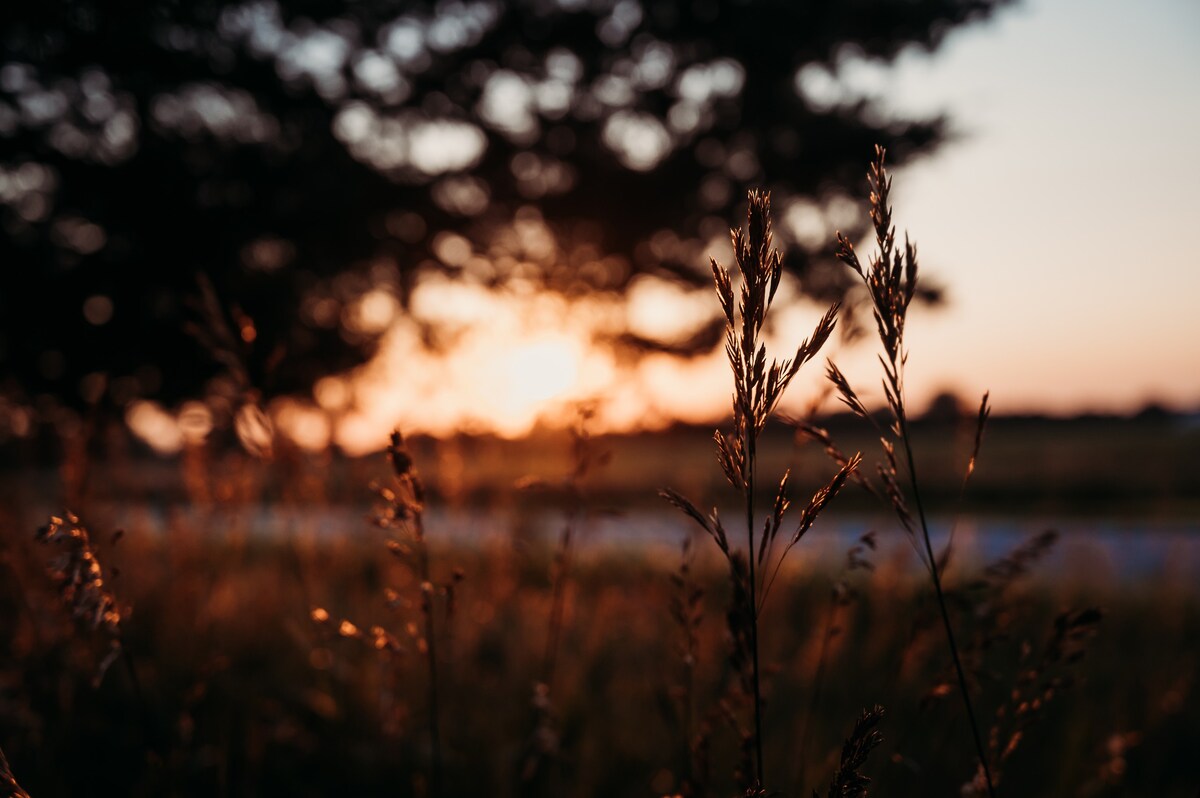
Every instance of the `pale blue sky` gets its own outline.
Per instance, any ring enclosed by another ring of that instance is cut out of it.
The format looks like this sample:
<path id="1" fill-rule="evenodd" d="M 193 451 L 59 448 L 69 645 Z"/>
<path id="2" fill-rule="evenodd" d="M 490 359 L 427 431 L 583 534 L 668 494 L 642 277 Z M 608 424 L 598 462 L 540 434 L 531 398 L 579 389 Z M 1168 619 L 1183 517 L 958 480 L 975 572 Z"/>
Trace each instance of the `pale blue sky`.
<path id="1" fill-rule="evenodd" d="M 842 83 L 886 97 L 892 108 L 950 112 L 960 136 L 930 158 L 895 173 L 896 222 L 918 241 L 925 270 L 949 288 L 952 305 L 940 314 L 921 313 L 911 322 L 909 383 L 917 401 L 934 385 L 976 393 L 990 387 L 999 409 L 1128 409 L 1153 398 L 1188 407 L 1200 406 L 1200 250 L 1188 236 L 1200 226 L 1200 4 L 1191 0 L 1151 0 L 1141 3 L 1030 0 L 998 15 L 994 22 L 955 32 L 935 56 L 911 51 L 890 71 L 850 62 L 838 74 Z M 863 380 L 872 364 L 861 358 Z"/>

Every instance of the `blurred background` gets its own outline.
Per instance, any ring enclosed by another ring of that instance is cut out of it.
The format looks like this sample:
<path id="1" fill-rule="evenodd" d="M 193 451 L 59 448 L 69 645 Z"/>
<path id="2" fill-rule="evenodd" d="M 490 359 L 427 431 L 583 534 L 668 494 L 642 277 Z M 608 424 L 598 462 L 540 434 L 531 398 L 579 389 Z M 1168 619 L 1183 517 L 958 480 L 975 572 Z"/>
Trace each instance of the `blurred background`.
<path id="1" fill-rule="evenodd" d="M 1188 90 L 1200 74 L 1193 44 L 1200 22 L 1190 3 L 1161 1 L 1132 16 L 1118 3 L 1099 3 L 1080 16 L 1069 3 L 937 2 L 836 7 L 713 3 L 354 4 L 207 3 L 148 7 L 123 15 L 83 2 L 5 11 L 0 110 L 0 211 L 4 223 L 0 347 L 8 437 L 25 437 L 46 413 L 94 412 L 123 419 L 160 450 L 179 447 L 167 430 L 190 399 L 224 425 L 248 388 L 284 433 L 306 448 L 379 449 L 390 426 L 440 435 L 464 431 L 513 437 L 570 423 L 572 402 L 597 401 L 597 428 L 622 432 L 720 418 L 726 404 L 717 312 L 709 287 L 708 256 L 728 262 L 728 228 L 739 219 L 748 187 L 771 189 L 789 276 L 773 327 L 780 342 L 801 336 L 831 299 L 861 305 L 847 271 L 830 258 L 836 229 L 859 241 L 864 231 L 864 165 L 879 142 L 897 171 L 898 224 L 920 242 L 930 311 L 914 315 L 913 403 L 950 390 L 971 398 L 990 388 L 1001 412 L 1133 412 L 1150 403 L 1188 412 L 1200 405 L 1197 338 L 1189 301 L 1200 280 L 1182 236 L 1196 210 L 1194 141 L 1200 113 Z M 875 361 L 861 346 L 838 354 L 852 376 Z M 793 411 L 813 395 L 813 379 L 793 391 Z"/>
<path id="2" fill-rule="evenodd" d="M 690 528 L 654 495 L 669 484 L 709 507 L 733 503 L 712 452 L 711 428 L 728 420 L 730 383 L 708 258 L 731 264 L 729 229 L 744 220 L 748 189 L 769 189 L 786 273 L 766 331 L 775 353 L 788 354 L 834 300 L 844 303 L 838 332 L 785 396 L 782 416 L 825 425 L 844 449 L 877 460 L 877 439 L 830 396 L 821 359 L 835 359 L 872 408 L 883 402 L 867 295 L 834 256 L 837 230 L 870 252 L 866 171 L 876 144 L 887 148 L 897 226 L 919 244 L 922 277 L 909 328 L 908 399 L 938 542 L 954 537 L 962 586 L 1037 531 L 1057 529 L 1026 596 L 1036 621 L 1009 631 L 1013 644 L 1069 605 L 1116 606 L 1101 668 L 1047 732 L 1066 762 L 1030 758 L 1018 773 L 1059 772 L 1052 784 L 1027 777 L 1021 794 L 1195 795 L 1196 779 L 1178 756 L 1196 738 L 1200 543 L 1200 263 L 1187 237 L 1199 212 L 1200 8 L 1187 0 L 1076 3 L 1065 1 L 518 0 L 111 3 L 65 0 L 0 8 L 0 520 L 10 579 L 0 694 L 0 741 L 34 794 L 79 794 L 81 784 L 53 767 L 65 759 L 99 763 L 95 776 L 110 794 L 328 794 L 353 761 L 363 769 L 349 794 L 373 794 L 388 783 L 421 794 L 420 701 L 374 674 L 369 656 L 328 647 L 307 624 L 311 608 L 332 602 L 368 615 L 390 577 L 368 520 L 390 430 L 403 429 L 430 486 L 429 529 L 476 585 L 456 667 L 459 677 L 510 693 L 517 710 L 496 729 L 473 719 L 454 730 L 460 754 L 497 735 L 507 744 L 455 784 L 462 793 L 531 794 L 507 776 L 523 745 L 531 665 L 517 652 L 540 647 L 564 518 L 573 518 L 583 572 L 566 616 L 599 631 L 563 642 L 577 656 L 566 685 L 628 685 L 647 656 L 670 657 L 663 583 Z M 794 599 L 780 615 L 781 706 L 802 707 L 828 667 L 821 604 L 860 536 L 877 528 L 884 571 L 845 629 L 865 646 L 896 597 L 915 609 L 856 662 L 862 691 L 840 685 L 822 706 L 832 720 L 798 758 L 825 766 L 859 707 L 896 696 L 905 733 L 879 777 L 894 795 L 956 790 L 972 770 L 933 765 L 962 742 L 952 719 L 923 715 L 939 652 L 915 645 L 923 601 L 914 552 L 870 495 L 848 490 L 800 554 Z M 144 732 L 113 724 L 131 686 L 112 674 L 95 695 L 81 688 L 79 652 L 43 628 L 53 616 L 32 531 L 67 506 L 104 535 L 123 529 L 124 600 L 133 608 L 129 648 L 149 663 L 147 711 L 172 742 L 145 767 Z M 660 739 L 625 750 L 618 721 L 590 722 L 604 707 L 561 685 L 561 757 L 543 791 L 574 783 L 577 794 L 665 794 L 686 787 Z M 809 496 L 833 473 L 825 453 L 781 421 L 763 434 L 764 485 L 791 467 L 798 495 Z M 612 584 L 655 619 L 622 645 Z M 993 411 L 977 471 L 963 488 L 980 395 L 989 389 Z M 712 588 L 710 682 L 720 684 L 722 591 Z M 916 663 L 901 687 L 877 679 L 897 651 Z M 193 651 L 170 630 L 180 617 L 203 619 Z M 250 613 L 264 578 L 278 596 Z M 105 748 L 91 748 L 98 730 L 116 728 Z M 256 698 L 264 682 L 288 686 Z"/>

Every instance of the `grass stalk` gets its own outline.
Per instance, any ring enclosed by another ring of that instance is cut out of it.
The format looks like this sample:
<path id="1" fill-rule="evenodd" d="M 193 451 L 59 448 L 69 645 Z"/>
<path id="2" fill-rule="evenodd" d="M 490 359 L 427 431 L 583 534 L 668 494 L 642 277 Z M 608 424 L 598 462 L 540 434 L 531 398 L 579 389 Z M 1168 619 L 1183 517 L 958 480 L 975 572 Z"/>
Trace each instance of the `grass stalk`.
<path id="1" fill-rule="evenodd" d="M 557 664 L 558 651 L 564 630 L 567 588 L 569 583 L 575 533 L 585 514 L 584 481 L 593 468 L 604 463 L 608 456 L 595 453 L 588 427 L 594 411 L 588 407 L 580 407 L 577 422 L 572 431 L 572 466 L 563 483 L 568 503 L 566 514 L 554 554 L 552 577 L 552 598 L 542 670 L 542 683 L 552 690 Z"/>
<path id="2" fill-rule="evenodd" d="M 784 557 L 808 530 L 857 465 L 856 457 L 810 500 L 780 554 L 773 547 L 790 504 L 786 494 L 788 474 L 780 481 L 772 511 L 767 516 L 760 537 L 755 534 L 756 442 L 789 384 L 801 367 L 819 351 L 834 329 L 838 305 L 833 305 L 819 321 L 811 337 L 800 344 L 792 358 L 768 361 L 762 334 L 766 316 L 782 277 L 782 257 L 772 244 L 769 194 L 750 192 L 746 229 L 731 229 L 735 263 L 741 278 L 736 302 L 732 273 L 712 259 L 711 264 L 717 295 L 726 323 L 725 349 L 734 382 L 732 435 L 715 432 L 718 460 L 729 483 L 745 500 L 746 552 L 733 550 L 715 509 L 706 516 L 679 493 L 666 489 L 659 493 L 701 526 L 715 541 L 729 565 L 733 599 L 728 625 L 735 645 L 731 656 L 742 682 L 741 690 L 752 699 L 753 730 L 745 733 L 754 762 L 743 775 L 751 792 L 762 793 L 765 789 L 762 683 L 760 659 L 759 619 L 769 589 Z M 759 585 L 759 576 L 771 574 L 765 585 Z"/>
<path id="3" fill-rule="evenodd" d="M 760 786 L 765 784 L 763 745 L 761 688 L 758 633 L 759 607 L 756 579 L 755 556 L 749 556 L 749 586 L 750 642 L 752 653 L 752 669 L 755 735 L 756 775 L 757 781 Z M 744 476 L 745 488 L 745 506 L 747 530 L 748 552 L 755 552 L 754 516 L 755 439 L 747 427 L 744 443 L 746 455 L 746 467 Z"/>
<path id="4" fill-rule="evenodd" d="M 29 794 L 23 790 L 17 781 L 14 775 L 2 749 L 0 749 L 0 798 L 30 798 Z"/>
<path id="5" fill-rule="evenodd" d="M 879 433 L 886 460 L 878 468 L 885 494 L 929 570 L 976 750 L 989 798 L 995 798 L 995 789 L 942 585 L 937 558 L 933 549 L 916 469 L 905 401 L 904 370 L 908 355 L 904 345 L 904 332 L 908 308 L 916 293 L 918 270 L 916 246 L 906 239 L 902 251 L 897 247 L 889 198 L 891 181 L 885 170 L 885 149 L 877 146 L 868 176 L 870 188 L 870 213 L 878 249 L 866 268 L 862 265 L 850 241 L 838 232 L 837 257 L 856 272 L 868 290 L 878 333 L 885 355 L 878 357 L 884 371 L 883 389 L 893 422 L 888 430 L 882 428 L 835 365 L 829 363 L 828 376 L 844 402 L 853 412 L 872 423 Z M 909 488 L 916 506 L 917 518 L 913 519 L 899 483 L 895 446 L 898 441 L 903 448 Z M 986 398 L 980 420 L 986 418 Z M 916 540 L 919 525 L 920 541 Z"/>
<path id="6" fill-rule="evenodd" d="M 806 784 L 808 744 L 813 720 L 817 713 L 828 667 L 834 637 L 842 632 L 839 622 L 845 612 L 857 599 L 858 591 L 851 583 L 851 574 L 858 570 L 873 571 L 874 566 L 866 554 L 876 549 L 876 534 L 872 531 L 863 535 L 848 549 L 843 573 L 833 585 L 829 610 L 826 614 L 816 666 L 809 693 L 808 712 L 802 717 L 796 750 L 797 756 L 797 784 Z"/>
<path id="7" fill-rule="evenodd" d="M 542 683 L 552 689 L 557 663 L 557 655 L 564 624 L 566 590 L 575 514 L 570 512 L 561 531 L 557 550 L 554 556 L 551 605 L 542 668 Z"/>
<path id="8" fill-rule="evenodd" d="M 942 587 L 937 558 L 934 553 L 919 487 L 908 429 L 906 415 L 902 412 L 899 417 L 901 436 L 904 443 L 910 485 L 916 506 L 932 582 L 957 676 L 958 683 L 965 709 L 967 713 L 976 750 L 984 776 L 989 798 L 995 798 L 995 788 L 974 707 Z"/>
<path id="9" fill-rule="evenodd" d="M 428 694 L 429 698 L 428 727 L 431 748 L 430 793 L 434 798 L 438 798 L 441 794 L 442 755 L 439 719 L 440 715 L 438 693 L 438 662 L 437 658 L 434 597 L 434 589 L 431 581 L 428 545 L 422 545 L 419 559 L 420 567 L 422 601 L 421 606 L 425 627 L 425 656 L 428 674 Z M 414 522 L 417 536 L 424 543 L 424 533 L 422 517 L 418 514 Z"/>
<path id="10" fill-rule="evenodd" d="M 436 597 L 439 592 L 445 594 L 449 609 L 453 600 L 453 584 L 438 586 L 433 581 L 430 553 L 423 520 L 425 487 L 401 434 L 394 430 L 388 450 L 393 469 L 397 491 L 380 491 L 390 506 L 387 516 L 378 520 L 381 526 L 397 526 L 407 529 L 406 540 L 389 540 L 388 547 L 397 556 L 407 561 L 420 582 L 420 610 L 423 617 L 423 636 L 418 642 L 418 648 L 424 656 L 427 668 L 428 724 L 430 751 L 429 794 L 435 798 L 442 795 L 443 754 L 441 746 L 436 613 Z M 461 572 L 456 570 L 455 581 L 461 578 Z"/>

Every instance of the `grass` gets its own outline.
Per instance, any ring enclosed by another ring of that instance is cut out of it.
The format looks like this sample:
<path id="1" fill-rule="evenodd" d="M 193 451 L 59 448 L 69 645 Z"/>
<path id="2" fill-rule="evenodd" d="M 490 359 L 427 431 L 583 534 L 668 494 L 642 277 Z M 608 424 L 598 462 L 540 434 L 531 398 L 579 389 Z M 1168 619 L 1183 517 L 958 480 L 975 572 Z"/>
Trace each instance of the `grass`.
<path id="1" fill-rule="evenodd" d="M 53 585 L 37 579 L 42 551 L 28 546 L 25 581 L 34 616 L 20 608 L 11 587 L 3 592 L 5 714 L 0 738 L 16 775 L 32 795 L 412 795 L 427 769 L 425 661 L 411 652 L 394 660 L 353 639 L 325 635 L 306 620 L 306 595 L 297 580 L 278 566 L 282 552 L 275 544 L 248 544 L 240 550 L 205 540 L 206 530 L 176 530 L 171 541 L 143 528 L 129 532 L 117 552 L 119 597 L 135 608 L 126 620 L 127 646 L 143 670 L 143 686 L 157 726 L 171 730 L 169 753 L 159 762 L 149 760 L 127 680 L 117 668 L 93 691 L 94 652 L 59 613 Z M 952 696 L 928 696 L 945 678 L 945 652 L 927 590 L 906 568 L 883 561 L 856 586 L 861 595 L 844 612 L 826 655 L 828 674 L 814 716 L 805 719 L 837 576 L 797 565 L 778 584 L 762 629 L 768 676 L 765 753 L 782 793 L 803 796 L 833 778 L 845 734 L 862 708 L 886 699 L 885 739 L 869 763 L 873 794 L 891 796 L 950 795 L 970 777 L 971 745 L 958 728 Z M 1032 582 L 1016 585 L 1010 642 L 989 649 L 988 705 L 1014 679 L 1023 639 L 1036 643 L 1064 606 L 1096 602 L 1107 607 L 1106 621 L 1075 687 L 1061 696 L 1011 759 L 1001 794 L 1040 796 L 1074 795 L 1094 781 L 1097 795 L 1194 796 L 1191 743 L 1200 735 L 1200 697 L 1194 679 L 1200 668 L 1200 600 L 1189 586 L 1164 584 L 1137 595 Z M 637 796 L 672 793 L 682 786 L 673 685 L 679 682 L 678 628 L 669 611 L 674 565 L 657 557 L 615 552 L 578 557 L 567 605 L 556 698 L 564 771 L 576 796 Z M 551 548 L 434 550 L 435 562 L 457 561 L 466 573 L 442 671 L 450 688 L 442 705 L 447 795 L 525 795 L 519 770 L 529 729 L 529 685 L 540 672 L 550 589 Z M 406 567 L 378 556 L 378 543 L 362 539 L 302 547 L 303 570 L 321 602 L 368 626 L 394 622 L 380 598 L 384 584 L 411 585 Z M 691 577 L 704 592 L 696 635 L 694 682 L 697 707 L 719 702 L 729 675 L 723 617 L 727 596 L 724 560 L 697 551 Z M 739 740 L 718 720 L 712 728 L 710 795 L 732 795 Z M 1141 736 L 1124 754 L 1121 778 L 1102 777 L 1113 737 Z M 812 727 L 803 763 L 795 748 L 803 721 Z"/>
<path id="2" fill-rule="evenodd" d="M 733 380 L 732 429 L 715 435 L 718 468 L 740 503 L 737 534 L 676 490 L 662 492 L 708 538 L 703 549 L 687 538 L 677 564 L 647 549 L 578 549 L 596 498 L 582 483 L 603 457 L 580 425 L 564 483 L 539 501 L 561 503 L 562 533 L 550 543 L 499 519 L 511 492 L 492 498 L 499 533 L 453 545 L 426 528 L 428 490 L 416 467 L 421 454 L 395 433 L 388 450 L 392 482 L 377 489 L 376 535 L 365 524 L 329 538 L 301 519 L 281 537 L 260 536 L 251 528 L 219 529 L 220 515 L 204 513 L 269 500 L 273 508 L 311 508 L 336 496 L 329 462 L 257 440 L 255 451 L 278 457 L 272 469 L 195 446 L 179 465 L 185 503 L 201 511 L 114 531 L 79 479 L 66 491 L 91 511 L 52 519 L 37 535 L 5 535 L 0 556 L 0 746 L 0 796 L 41 795 L 581 795 L 804 795 L 853 796 L 1150 794 L 1193 798 L 1197 784 L 1189 765 L 1200 719 L 1200 598 L 1192 587 L 1162 582 L 1130 594 L 1093 582 L 1032 580 L 1056 537 L 1044 532 L 982 568 L 933 547 L 915 426 L 906 402 L 904 327 L 917 279 L 916 248 L 896 245 L 881 150 L 870 173 L 878 255 L 865 267 L 844 238 L 838 254 L 865 281 L 882 347 L 887 418 L 881 422 L 832 363 L 827 371 L 837 393 L 882 444 L 873 477 L 824 430 L 802 427 L 836 462 L 803 469 L 817 489 L 790 521 L 792 471 L 776 477 L 760 443 L 781 440 L 771 416 L 786 387 L 833 332 L 836 307 L 788 359 L 769 359 L 761 336 L 781 274 L 766 195 L 751 194 L 746 229 L 733 230 L 736 271 L 712 263 Z M 851 542 L 842 569 L 830 571 L 806 559 L 802 545 L 835 497 L 853 481 L 886 502 L 926 568 L 920 579 L 870 532 Z M 966 477 L 938 475 L 939 500 L 961 494 L 979 459 L 987 399 L 964 438 Z M 0 519 L 5 529 L 27 529 L 30 495 L 11 490 Z M 643 465 L 622 477 L 649 493 L 653 474 Z"/>
<path id="3" fill-rule="evenodd" d="M 904 335 L 909 307 L 918 287 L 918 264 L 916 246 L 905 237 L 903 251 L 897 247 L 889 197 L 891 181 L 885 170 L 885 151 L 879 146 L 870 170 L 870 210 L 878 251 L 864 268 L 850 241 L 838 232 L 838 257 L 860 277 L 867 289 L 883 355 L 878 359 L 884 371 L 883 389 L 892 421 L 886 428 L 878 424 L 836 365 L 829 363 L 828 376 L 845 404 L 861 418 L 873 424 L 879 434 L 884 459 L 877 467 L 879 478 L 878 492 L 886 496 L 901 525 L 921 552 L 931 580 L 979 764 L 978 789 L 995 798 L 995 780 L 980 729 L 942 583 L 942 571 L 952 551 L 949 543 L 941 557 L 934 552 L 914 456 L 906 401 L 904 376 L 908 355 Z M 989 410 L 987 393 L 980 404 L 973 449 L 962 478 L 964 488 L 975 467 Z M 907 477 L 907 495 L 901 484 L 898 448 L 903 454 L 903 467 Z M 844 458 L 833 446 L 827 448 L 838 462 Z M 915 503 L 916 519 L 909 510 L 909 499 Z"/>
<path id="4" fill-rule="evenodd" d="M 740 493 L 745 513 L 745 549 L 731 543 L 716 508 L 706 515 L 679 492 L 669 489 L 661 491 L 661 496 L 697 523 L 712 539 L 727 562 L 732 599 L 728 614 L 728 628 L 733 644 L 732 660 L 741 678 L 731 686 L 749 699 L 752 725 L 741 730 L 748 754 L 753 749 L 752 761 L 741 769 L 740 790 L 747 795 L 766 794 L 763 729 L 762 668 L 760 657 L 759 619 L 776 575 L 788 553 L 810 529 L 831 498 L 838 493 L 858 464 L 857 457 L 846 461 L 828 485 L 818 491 L 803 510 L 793 532 L 784 535 L 781 552 L 776 553 L 775 543 L 790 504 L 787 494 L 790 472 L 783 473 L 756 547 L 755 486 L 758 480 L 757 443 L 781 398 L 801 367 L 817 354 L 834 330 L 838 308 L 836 304 L 820 319 L 810 338 L 801 343 L 792 357 L 779 362 L 772 357 L 769 367 L 762 331 L 782 276 L 782 256 L 773 248 L 769 196 L 752 192 L 749 197 L 746 229 L 734 228 L 731 233 L 738 275 L 740 300 L 735 304 L 733 276 L 713 259 L 711 263 L 717 294 L 726 322 L 725 351 L 733 375 L 732 434 L 714 433 L 718 461 L 729 484 Z M 726 713 L 735 727 L 742 728 L 734 710 Z"/>

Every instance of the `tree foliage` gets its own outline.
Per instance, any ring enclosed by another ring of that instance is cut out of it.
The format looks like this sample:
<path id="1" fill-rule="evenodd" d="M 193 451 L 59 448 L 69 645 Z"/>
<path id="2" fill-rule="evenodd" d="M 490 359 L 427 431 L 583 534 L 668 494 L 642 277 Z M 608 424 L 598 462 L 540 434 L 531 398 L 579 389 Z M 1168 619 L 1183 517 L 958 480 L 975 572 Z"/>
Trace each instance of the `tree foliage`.
<path id="1" fill-rule="evenodd" d="M 0 371 L 20 391 L 78 398 L 80 379 L 93 372 L 126 377 L 123 391 L 175 398 L 195 392 L 214 370 L 184 328 L 204 316 L 193 305 L 206 281 L 247 349 L 253 381 L 269 392 L 305 390 L 320 374 L 349 366 L 368 353 L 379 330 L 345 323 L 347 310 L 368 291 L 385 289 L 402 304 L 420 276 L 439 271 L 500 289 L 517 283 L 572 293 L 624 290 L 637 275 L 658 275 L 690 286 L 707 284 L 706 244 L 726 234 L 752 186 L 772 190 L 776 206 L 856 235 L 867 220 L 847 210 L 863 191 L 861 171 L 875 144 L 885 145 L 894 164 L 933 149 L 947 132 L 945 118 L 897 119 L 871 97 L 830 101 L 802 90 L 806 78 L 833 73 L 846 57 L 891 60 L 903 47 L 935 48 L 952 27 L 989 15 L 1002 0 L 682 0 L 526 0 L 230 2 L 162 0 L 128 3 L 81 1 L 5 4 L 0 21 Z M 832 230 L 782 226 L 787 269 L 805 293 L 824 302 L 843 298 L 850 285 L 831 257 Z M 716 317 L 696 339 L 669 345 L 682 351 L 705 351 L 720 338 Z"/>

